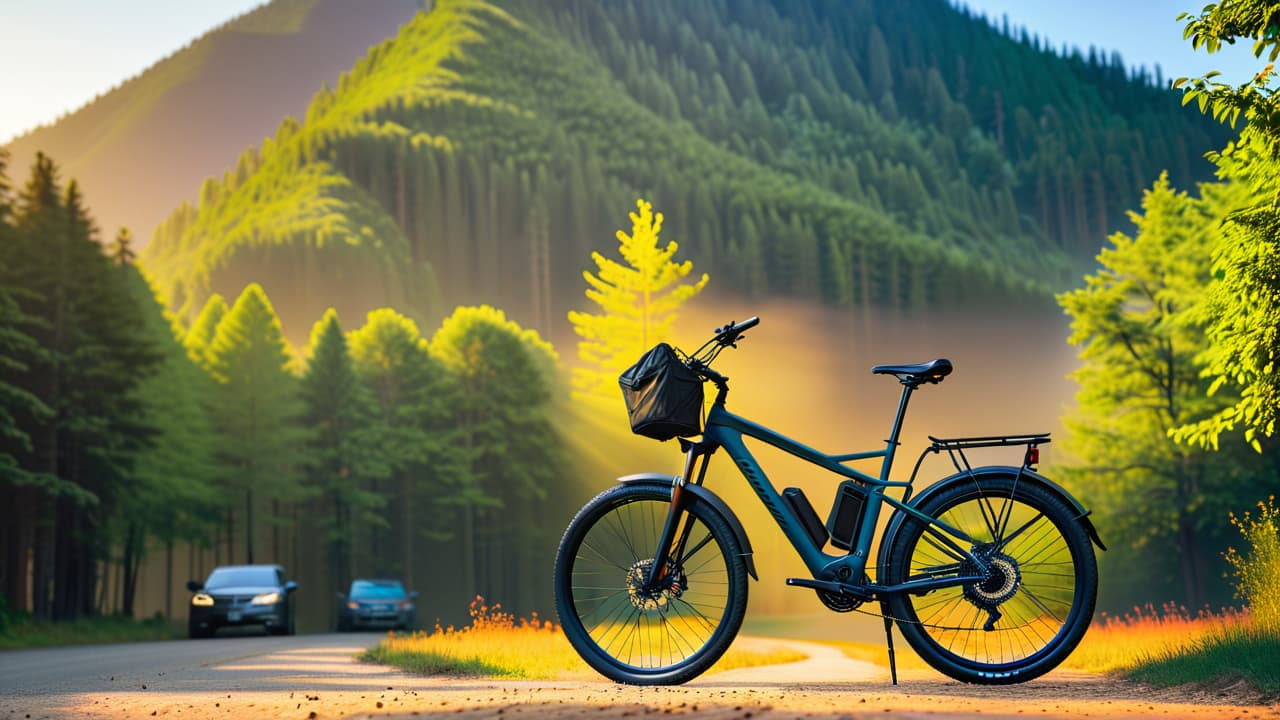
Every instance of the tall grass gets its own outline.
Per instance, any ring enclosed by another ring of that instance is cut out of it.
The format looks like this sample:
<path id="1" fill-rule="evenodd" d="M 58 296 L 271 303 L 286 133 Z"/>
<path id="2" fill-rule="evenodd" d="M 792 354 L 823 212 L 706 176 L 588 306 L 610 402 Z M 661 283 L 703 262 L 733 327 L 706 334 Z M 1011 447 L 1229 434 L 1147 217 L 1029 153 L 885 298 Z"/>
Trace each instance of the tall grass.
<path id="1" fill-rule="evenodd" d="M 482 597 L 477 597 L 469 606 L 470 624 L 462 628 L 436 626 L 431 632 L 417 632 L 411 635 L 390 635 L 361 656 L 361 660 L 388 664 L 414 673 L 537 679 L 599 677 L 580 658 L 555 623 L 540 619 L 535 613 L 529 618 L 519 618 L 502 610 L 499 604 L 488 606 Z M 780 650 L 762 653 L 731 648 L 710 671 L 797 661 L 806 656 L 792 651 Z"/>
<path id="2" fill-rule="evenodd" d="M 1157 610 L 1152 604 L 1134 608 L 1123 615 L 1100 613 L 1081 643 L 1062 665 L 1067 668 L 1099 672 L 1126 671 L 1158 658 L 1190 651 L 1209 638 L 1225 635 L 1249 624 L 1249 613 L 1228 609 L 1216 614 L 1204 609 L 1193 615 L 1184 607 L 1167 603 Z"/>

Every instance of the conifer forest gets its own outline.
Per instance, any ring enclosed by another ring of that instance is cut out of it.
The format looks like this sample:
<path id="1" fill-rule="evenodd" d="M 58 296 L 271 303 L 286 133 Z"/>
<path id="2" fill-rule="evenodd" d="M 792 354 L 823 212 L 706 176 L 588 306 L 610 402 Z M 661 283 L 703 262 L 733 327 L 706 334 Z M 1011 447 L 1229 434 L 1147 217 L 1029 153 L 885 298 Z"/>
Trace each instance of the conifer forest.
<path id="1" fill-rule="evenodd" d="M 627 434 L 614 377 L 657 340 L 669 339 L 676 314 L 709 303 L 749 316 L 760 303 L 796 303 L 838 317 L 922 318 L 948 308 L 981 317 L 1022 310 L 1063 331 L 1052 352 L 1071 357 L 1075 396 L 1063 399 L 1050 473 L 1088 502 L 1112 551 L 1103 557 L 1104 606 L 1171 600 L 1193 607 L 1233 603 L 1222 554 L 1235 534 L 1227 520 L 1275 492 L 1280 453 L 1277 441 L 1277 138 L 1274 99 L 1202 79 L 1181 83 L 1097 48 L 1054 47 L 1035 33 L 942 0 L 440 0 L 413 6 L 394 31 L 265 136 L 250 135 L 164 216 L 101 227 L 93 193 L 63 169 L 89 154 L 42 127 L 0 149 L 0 495 L 0 619 L 14 612 L 58 620 L 105 614 L 186 618 L 184 583 L 223 563 L 281 563 L 300 581 L 304 627 L 330 627 L 334 595 L 355 577 L 397 577 L 421 594 L 419 622 L 458 619 L 477 592 L 519 612 L 551 610 L 551 556 L 573 511 L 615 475 L 661 467 L 614 468 L 596 446 Z M 151 110 L 121 111 L 114 92 L 166 103 L 165 89 L 226 56 L 209 50 L 238 32 L 300 33 L 329 0 L 272 0 L 58 122 L 108 144 Z M 629 282 L 646 283 L 643 311 L 618 292 Z M 685 283 L 649 316 L 648 291 Z"/>

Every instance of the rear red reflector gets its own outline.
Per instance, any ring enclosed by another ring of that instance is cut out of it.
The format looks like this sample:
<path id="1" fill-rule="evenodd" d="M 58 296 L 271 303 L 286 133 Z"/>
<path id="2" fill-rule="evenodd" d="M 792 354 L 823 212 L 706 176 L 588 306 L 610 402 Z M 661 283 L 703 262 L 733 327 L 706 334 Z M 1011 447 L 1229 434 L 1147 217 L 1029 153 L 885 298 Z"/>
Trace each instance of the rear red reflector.
<path id="1" fill-rule="evenodd" d="M 1025 463 L 1027 465 L 1034 465 L 1038 464 L 1040 460 L 1040 456 L 1038 447 L 1030 447 L 1027 451 Z"/>

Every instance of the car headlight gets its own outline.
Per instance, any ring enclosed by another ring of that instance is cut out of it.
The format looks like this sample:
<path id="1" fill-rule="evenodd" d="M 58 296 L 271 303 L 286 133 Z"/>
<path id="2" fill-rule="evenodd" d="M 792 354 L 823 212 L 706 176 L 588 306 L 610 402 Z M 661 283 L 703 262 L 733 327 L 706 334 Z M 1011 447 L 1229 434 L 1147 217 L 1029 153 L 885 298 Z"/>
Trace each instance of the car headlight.
<path id="1" fill-rule="evenodd" d="M 206 607 L 215 605 L 212 597 L 206 593 L 200 592 L 193 596 L 191 603 L 194 606 Z"/>
<path id="2" fill-rule="evenodd" d="M 351 610 L 359 610 L 359 604 L 355 601 L 347 601 L 347 608 Z"/>
<path id="3" fill-rule="evenodd" d="M 406 600 L 399 603 L 399 609 L 403 611 L 414 610 L 414 603 L 410 600 Z"/>
<path id="4" fill-rule="evenodd" d="M 277 592 L 271 592 L 269 593 L 259 594 L 252 599 L 252 604 L 257 605 L 267 605 L 279 603 L 280 598 L 280 594 Z"/>

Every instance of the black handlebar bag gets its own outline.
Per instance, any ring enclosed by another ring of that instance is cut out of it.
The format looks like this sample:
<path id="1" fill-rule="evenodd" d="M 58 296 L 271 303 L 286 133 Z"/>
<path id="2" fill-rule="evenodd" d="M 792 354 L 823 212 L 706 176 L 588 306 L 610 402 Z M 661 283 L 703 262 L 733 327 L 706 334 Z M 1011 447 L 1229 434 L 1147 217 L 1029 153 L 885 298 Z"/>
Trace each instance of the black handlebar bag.
<path id="1" fill-rule="evenodd" d="M 701 433 L 701 413 L 703 402 L 703 379 L 687 367 L 670 345 L 662 342 L 644 354 L 637 363 L 622 373 L 619 381 L 627 408 L 633 433 L 664 441 L 675 437 L 695 435 Z"/>

